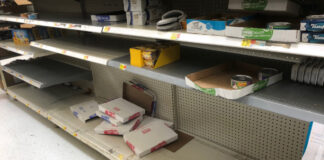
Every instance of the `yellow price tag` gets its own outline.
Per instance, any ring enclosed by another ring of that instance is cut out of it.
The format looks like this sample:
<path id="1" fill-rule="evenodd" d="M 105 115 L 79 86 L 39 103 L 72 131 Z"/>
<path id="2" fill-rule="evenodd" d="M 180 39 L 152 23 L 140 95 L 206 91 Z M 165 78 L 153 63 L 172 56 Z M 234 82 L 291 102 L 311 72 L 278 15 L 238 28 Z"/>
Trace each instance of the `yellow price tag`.
<path id="1" fill-rule="evenodd" d="M 26 107 L 29 107 L 29 104 L 26 104 Z"/>
<path id="2" fill-rule="evenodd" d="M 65 126 L 63 126 L 63 130 L 66 131 L 67 127 Z"/>
<path id="3" fill-rule="evenodd" d="M 37 112 L 39 115 L 41 111 L 39 110 Z"/>
<path id="4" fill-rule="evenodd" d="M 179 33 L 172 33 L 171 38 L 171 40 L 176 40 L 180 38 L 181 34 Z"/>
<path id="5" fill-rule="evenodd" d="M 128 67 L 124 64 L 120 64 L 120 69 L 122 70 L 126 70 L 127 68 Z"/>
<path id="6" fill-rule="evenodd" d="M 52 117 L 48 116 L 48 120 L 51 120 L 51 118 Z"/>
<path id="7" fill-rule="evenodd" d="M 89 59 L 89 56 L 84 56 L 84 59 L 87 60 Z"/>
<path id="8" fill-rule="evenodd" d="M 43 45 L 41 44 L 38 46 L 41 48 L 43 48 Z"/>
<path id="9" fill-rule="evenodd" d="M 28 53 L 24 51 L 23 54 L 27 55 L 26 54 Z"/>
<path id="10" fill-rule="evenodd" d="M 66 54 L 66 50 L 62 50 L 62 54 Z"/>
<path id="11" fill-rule="evenodd" d="M 77 133 L 75 133 L 72 135 L 76 137 L 77 135 Z"/>
<path id="12" fill-rule="evenodd" d="M 251 46 L 251 40 L 244 39 L 242 42 L 242 46 L 244 47 L 248 47 Z"/>
<path id="13" fill-rule="evenodd" d="M 119 159 L 122 160 L 123 160 L 123 155 L 119 154 Z"/>
<path id="14" fill-rule="evenodd" d="M 111 28 L 112 27 L 104 27 L 103 32 L 109 32 Z"/>

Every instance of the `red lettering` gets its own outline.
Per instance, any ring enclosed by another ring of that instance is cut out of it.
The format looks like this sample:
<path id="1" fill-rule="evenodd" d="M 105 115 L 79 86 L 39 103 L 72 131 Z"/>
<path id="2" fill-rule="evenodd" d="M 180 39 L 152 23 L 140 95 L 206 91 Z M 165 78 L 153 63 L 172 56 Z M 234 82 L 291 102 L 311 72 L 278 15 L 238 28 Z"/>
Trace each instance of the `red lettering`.
<path id="1" fill-rule="evenodd" d="M 134 119 L 140 116 L 140 113 L 138 112 L 134 114 L 135 115 L 130 116 L 128 120 L 129 120 L 129 121 Z"/>
<path id="2" fill-rule="evenodd" d="M 153 152 L 161 148 L 166 145 L 166 142 L 164 141 L 160 143 L 159 144 L 152 148 L 151 147 L 151 152 Z"/>

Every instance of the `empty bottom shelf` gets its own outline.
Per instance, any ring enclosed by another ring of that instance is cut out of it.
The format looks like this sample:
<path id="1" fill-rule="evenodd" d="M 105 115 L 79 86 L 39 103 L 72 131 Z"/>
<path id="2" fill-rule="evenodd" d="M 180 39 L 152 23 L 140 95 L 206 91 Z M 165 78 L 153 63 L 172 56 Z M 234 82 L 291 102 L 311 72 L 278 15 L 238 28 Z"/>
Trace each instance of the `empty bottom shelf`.
<path id="1" fill-rule="evenodd" d="M 94 132 L 94 128 L 103 121 L 100 119 L 95 119 L 88 122 L 84 123 L 75 118 L 70 110 L 70 106 L 88 100 L 95 98 L 84 94 L 79 90 L 74 90 L 66 86 L 61 85 L 44 89 L 38 89 L 27 84 L 23 83 L 8 88 L 8 94 L 35 111 L 78 139 L 85 143 L 110 159 L 138 159 L 124 142 L 122 137 L 118 136 L 99 135 Z M 209 159 L 230 160 L 245 159 L 245 157 L 238 154 L 197 138 L 195 138 L 188 143 L 176 152 L 172 152 L 164 148 L 157 151 L 142 158 L 146 160 L 157 160 L 172 159 L 176 160 L 181 159 L 191 160 L 204 159 Z"/>

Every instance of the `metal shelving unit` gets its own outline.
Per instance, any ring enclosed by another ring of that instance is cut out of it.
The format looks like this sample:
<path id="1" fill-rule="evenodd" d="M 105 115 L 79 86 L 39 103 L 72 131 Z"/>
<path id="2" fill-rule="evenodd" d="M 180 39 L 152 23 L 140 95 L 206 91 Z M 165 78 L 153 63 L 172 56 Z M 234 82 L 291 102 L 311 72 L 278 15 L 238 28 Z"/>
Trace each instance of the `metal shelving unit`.
<path id="1" fill-rule="evenodd" d="M 102 31 L 103 26 L 93 25 L 87 21 L 79 19 L 72 19 L 56 18 L 40 19 L 34 20 L 23 18 L 18 16 L 6 15 L 1 15 L 0 18 L 0 20 L 12 22 L 29 24 L 41 26 L 59 28 L 73 30 L 85 31 L 88 32 L 101 33 Z"/>
<path id="2" fill-rule="evenodd" d="M 68 37 L 64 38 L 52 39 L 48 39 L 36 41 L 31 42 L 31 46 L 45 50 L 68 56 L 88 61 L 99 64 L 106 65 L 108 64 L 109 60 L 129 54 L 127 49 L 117 47 L 113 44 L 99 45 L 92 41 L 86 41 L 81 38 L 73 37 L 66 38 Z"/>
<path id="3" fill-rule="evenodd" d="M 91 72 L 83 69 L 79 68 L 63 63 L 48 59 L 36 59 L 38 60 L 25 61 L 21 61 L 9 64 L 10 65 L 3 66 L 3 70 L 12 75 L 38 88 L 43 88 L 63 83 L 75 81 L 80 80 L 91 80 L 92 78 Z"/>
<path id="4" fill-rule="evenodd" d="M 55 124 L 67 132 L 95 149 L 111 160 L 115 159 L 118 160 L 126 159 L 133 160 L 138 159 L 125 143 L 122 137 L 116 136 L 99 135 L 94 132 L 95 127 L 102 122 L 101 118 L 92 120 L 87 123 L 84 123 L 74 117 L 69 107 L 73 105 L 88 100 L 95 98 L 84 94 L 79 90 L 74 90 L 66 86 L 56 86 L 40 90 L 32 87 L 27 84 L 23 83 L 8 88 L 8 94 Z M 197 158 L 208 159 L 212 159 L 216 157 L 220 159 L 235 160 L 241 160 L 246 159 L 246 157 L 231 151 L 225 149 L 219 146 L 211 144 L 198 138 L 195 138 L 186 145 L 186 146 L 176 152 L 172 152 L 164 148 L 142 158 L 144 160 L 150 160 L 179 159 L 197 160 Z"/>

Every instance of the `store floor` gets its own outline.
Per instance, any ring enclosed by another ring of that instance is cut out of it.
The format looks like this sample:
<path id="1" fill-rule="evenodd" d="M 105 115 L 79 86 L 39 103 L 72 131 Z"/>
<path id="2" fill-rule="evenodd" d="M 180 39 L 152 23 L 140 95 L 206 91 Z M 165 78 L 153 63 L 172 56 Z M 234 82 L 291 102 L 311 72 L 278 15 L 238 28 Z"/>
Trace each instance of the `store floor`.
<path id="1" fill-rule="evenodd" d="M 57 127 L 52 123 L 17 101 L 11 101 L 5 93 L 0 90 L 0 160 L 107 160 L 102 155 Z"/>

